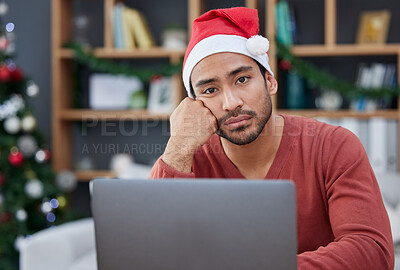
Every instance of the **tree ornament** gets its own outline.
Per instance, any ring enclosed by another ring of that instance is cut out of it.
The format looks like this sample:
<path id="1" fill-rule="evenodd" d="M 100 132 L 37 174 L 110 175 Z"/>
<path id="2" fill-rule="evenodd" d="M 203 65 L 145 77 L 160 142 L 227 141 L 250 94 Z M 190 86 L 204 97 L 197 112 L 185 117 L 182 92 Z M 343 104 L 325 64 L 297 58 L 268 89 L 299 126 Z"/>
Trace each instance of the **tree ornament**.
<path id="1" fill-rule="evenodd" d="M 16 116 L 13 116 L 6 119 L 3 124 L 5 131 L 10 134 L 16 134 L 20 131 L 21 127 L 21 123 L 20 119 Z"/>
<path id="2" fill-rule="evenodd" d="M 74 190 L 77 185 L 77 180 L 74 173 L 70 171 L 65 170 L 60 172 L 59 172 L 56 177 L 56 183 L 59 188 L 64 191 L 69 192 L 73 190 Z"/>
<path id="3" fill-rule="evenodd" d="M 4 0 L 0 2 L 0 16 L 3 16 L 7 14 L 9 9 L 9 8 L 6 2 Z"/>
<path id="4" fill-rule="evenodd" d="M 13 167 L 18 167 L 22 165 L 24 161 L 24 157 L 23 157 L 22 153 L 20 153 L 16 147 L 14 147 L 13 147 L 10 154 L 9 153 L 8 159 L 11 165 L 15 166 Z M 17 149 L 15 150 L 13 150 L 13 148 Z"/>
<path id="5" fill-rule="evenodd" d="M 32 115 L 28 115 L 22 118 L 21 124 L 23 131 L 27 132 L 31 132 L 35 129 L 36 125 L 36 119 Z"/>
<path id="6" fill-rule="evenodd" d="M 50 160 L 51 154 L 49 150 L 47 149 L 42 149 L 38 151 L 37 151 L 35 155 L 35 159 L 37 161 L 35 162 L 42 163 L 46 162 Z"/>
<path id="7" fill-rule="evenodd" d="M 51 212 L 47 214 L 46 217 L 47 221 L 51 223 L 55 222 L 56 218 L 56 217 L 54 213 Z"/>
<path id="8" fill-rule="evenodd" d="M 24 190 L 25 192 L 28 197 L 33 199 L 37 199 L 41 197 L 43 193 L 43 185 L 41 181 L 37 179 L 31 179 L 26 182 Z"/>
<path id="9" fill-rule="evenodd" d="M 2 224 L 7 223 L 13 220 L 13 215 L 8 211 L 1 213 L 0 216 L 0 224 L 2 223 L 4 223 Z"/>
<path id="10" fill-rule="evenodd" d="M 38 147 L 37 143 L 33 136 L 29 135 L 23 135 L 19 137 L 17 141 L 17 145 L 20 151 L 24 156 L 29 157 L 33 156 L 33 153 L 34 155 L 38 148 Z"/>
<path id="11" fill-rule="evenodd" d="M 0 66 L 0 82 L 7 82 L 9 81 L 11 77 L 11 73 L 9 69 L 6 65 L 5 66 L 4 64 Z"/>
<path id="12" fill-rule="evenodd" d="M 27 170 L 26 172 L 25 170 L 25 175 L 27 179 L 35 179 L 37 178 L 37 174 L 32 170 Z"/>
<path id="13" fill-rule="evenodd" d="M 61 195 L 59 196 L 57 196 L 56 199 L 59 203 L 59 207 L 60 209 L 64 208 L 67 204 L 67 201 L 65 197 Z"/>
<path id="14" fill-rule="evenodd" d="M 14 248 L 18 251 L 20 250 L 21 246 L 22 243 L 25 237 L 21 235 L 18 235 L 14 243 Z"/>
<path id="15" fill-rule="evenodd" d="M 11 76 L 12 80 L 18 83 L 22 81 L 23 79 L 23 75 L 22 71 L 18 68 L 16 68 L 11 72 Z"/>
<path id="16" fill-rule="evenodd" d="M 57 199 L 54 198 L 50 200 L 50 204 L 53 209 L 57 209 L 59 207 L 59 203 Z"/>
<path id="17" fill-rule="evenodd" d="M 5 36 L 1 36 L 0 39 L 0 51 L 4 52 L 5 51 L 6 51 L 8 44 L 8 40 Z"/>
<path id="18" fill-rule="evenodd" d="M 44 214 L 46 214 L 52 211 L 54 209 L 51 206 L 50 202 L 48 201 L 46 201 L 42 203 L 41 208 L 41 212 Z"/>
<path id="19" fill-rule="evenodd" d="M 0 187 L 4 187 L 6 183 L 6 179 L 4 173 L 0 172 Z"/>
<path id="20" fill-rule="evenodd" d="M 15 43 L 16 37 L 15 33 L 11 32 L 6 32 L 6 38 L 7 38 L 9 43 L 7 47 L 6 52 L 8 54 L 13 54 L 16 50 L 16 45 Z"/>
<path id="21" fill-rule="evenodd" d="M 29 97 L 33 97 L 37 96 L 39 92 L 39 88 L 37 84 L 36 84 L 31 80 L 30 79 L 27 83 L 27 87 L 26 92 Z"/>
<path id="22" fill-rule="evenodd" d="M 279 63 L 280 70 L 281 69 L 287 71 L 291 69 L 292 67 L 291 62 L 287 60 L 281 60 Z"/>
<path id="23" fill-rule="evenodd" d="M 26 211 L 23 209 L 18 209 L 15 214 L 15 216 L 18 221 L 22 222 L 26 221 L 27 217 L 28 216 Z"/>
<path id="24" fill-rule="evenodd" d="M 20 110 L 25 108 L 25 103 L 21 96 L 16 94 L 12 94 L 10 98 L 10 99 L 7 100 L 2 103 L 4 104 L 0 104 L 0 120 L 6 119 L 7 118 L 14 117 L 17 113 Z"/>

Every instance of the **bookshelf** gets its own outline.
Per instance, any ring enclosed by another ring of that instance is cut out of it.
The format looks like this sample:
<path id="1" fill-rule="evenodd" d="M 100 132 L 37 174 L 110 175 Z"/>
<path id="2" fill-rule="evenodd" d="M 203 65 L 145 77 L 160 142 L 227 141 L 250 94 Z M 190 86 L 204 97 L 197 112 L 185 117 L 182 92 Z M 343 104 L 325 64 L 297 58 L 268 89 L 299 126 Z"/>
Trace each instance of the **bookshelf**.
<path id="1" fill-rule="evenodd" d="M 72 65 L 74 60 L 73 53 L 70 49 L 66 49 L 62 46 L 72 39 L 73 0 L 52 0 L 52 90 L 52 116 L 53 166 L 56 171 L 73 169 L 73 144 L 72 127 L 74 123 L 88 120 L 105 121 L 110 120 L 149 121 L 165 121 L 169 120 L 169 115 L 157 114 L 152 114 L 145 110 L 129 110 L 105 111 L 86 109 L 75 109 L 72 105 Z M 184 55 L 185 50 L 169 50 L 158 46 L 145 49 L 114 49 L 111 16 L 107 16 L 119 0 L 99 0 L 93 4 L 103 4 L 103 34 L 104 38 L 102 46 L 94 48 L 93 52 L 96 57 L 108 59 L 166 59 L 171 63 L 178 63 Z M 204 12 L 204 2 L 200 0 L 187 0 L 187 15 L 188 19 L 187 26 L 190 35 L 192 21 Z M 113 172 L 101 170 L 91 171 L 74 171 L 78 181 L 86 182 L 96 177 L 116 177 Z M 184 98 L 185 93 L 182 82 L 176 90 L 176 104 Z M 257 8 L 258 0 L 245 0 L 245 6 L 252 8 Z M 180 76 L 175 76 L 175 80 L 181 81 Z M 149 18 L 152 14 L 146 14 Z"/>
<path id="2" fill-rule="evenodd" d="M 169 115 L 154 115 L 145 110 L 102 111 L 87 109 L 74 109 L 72 105 L 72 77 L 73 51 L 63 48 L 63 45 L 72 39 L 73 0 L 52 0 L 52 130 L 53 152 L 53 166 L 56 171 L 67 169 L 73 170 L 72 151 L 73 147 L 72 124 L 87 120 L 124 120 L 139 121 L 156 120 L 165 121 L 169 120 Z M 400 77 L 400 44 L 389 44 L 372 46 L 351 44 L 337 44 L 337 26 L 336 0 L 324 0 L 324 44 L 300 45 L 295 45 L 292 49 L 293 54 L 300 57 L 331 57 L 344 56 L 348 57 L 389 55 L 397 57 L 397 63 L 398 77 Z M 104 38 L 102 46 L 93 49 L 94 55 L 101 58 L 114 59 L 165 59 L 171 63 L 178 63 L 186 52 L 168 50 L 161 47 L 154 47 L 147 49 L 134 49 L 118 50 L 114 48 L 111 20 L 106 14 L 110 14 L 113 7 L 119 0 L 98 0 L 98 4 L 103 4 L 103 10 L 104 24 L 102 29 Z M 357 112 L 346 110 L 331 112 L 316 110 L 286 110 L 277 108 L 277 102 L 275 97 L 274 102 L 274 111 L 278 113 L 294 114 L 309 117 L 320 117 L 335 118 L 352 117 L 360 119 L 368 119 L 372 117 L 383 117 L 387 119 L 393 119 L 400 120 L 400 110 L 383 110 L 372 112 Z M 278 61 L 276 55 L 276 45 L 273 38 L 276 34 L 275 25 L 275 7 L 278 0 L 264 0 L 265 8 L 265 13 L 260 12 L 259 16 L 265 16 L 265 27 L 266 35 L 270 41 L 270 64 L 273 71 L 277 74 Z M 187 28 L 190 36 L 191 22 L 204 12 L 205 0 L 187 0 Z M 88 181 L 95 177 L 115 177 L 115 174 L 109 171 L 76 171 L 76 176 L 79 181 Z M 257 8 L 261 5 L 261 1 L 255 0 L 247 0 L 242 2 L 249 8 Z M 176 90 L 177 103 L 184 98 L 185 92 L 181 82 Z M 173 79 L 181 81 L 180 75 Z M 149 20 L 152 14 L 146 14 Z M 400 146 L 397 152 L 400 153 Z"/>
<path id="3" fill-rule="evenodd" d="M 340 57 L 344 56 L 348 57 L 365 56 L 392 56 L 396 58 L 397 64 L 397 78 L 400 78 L 400 43 L 394 43 L 371 45 L 349 44 L 337 44 L 337 0 L 323 0 L 324 4 L 324 40 L 323 44 L 301 45 L 293 45 L 291 52 L 298 57 Z M 278 113 L 298 115 L 308 117 L 319 117 L 341 119 L 339 118 L 350 117 L 358 119 L 368 119 L 374 117 L 381 117 L 387 119 L 397 120 L 398 125 L 398 134 L 400 134 L 400 98 L 397 99 L 397 109 L 379 110 L 371 112 L 366 111 L 360 112 L 349 110 L 328 111 L 314 110 L 289 110 L 277 108 L 277 101 L 275 96 L 274 103 L 274 111 Z M 279 0 L 266 0 L 267 9 L 268 9 L 266 22 L 267 36 L 271 40 L 276 35 L 275 18 L 274 10 Z M 277 64 L 277 57 L 271 57 L 273 73 L 278 74 Z M 274 43 L 271 47 L 273 51 L 269 54 L 275 55 L 276 51 L 276 47 Z M 400 156 L 400 144 L 398 143 L 397 155 Z M 398 171 L 400 171 L 400 159 L 398 159 Z"/>

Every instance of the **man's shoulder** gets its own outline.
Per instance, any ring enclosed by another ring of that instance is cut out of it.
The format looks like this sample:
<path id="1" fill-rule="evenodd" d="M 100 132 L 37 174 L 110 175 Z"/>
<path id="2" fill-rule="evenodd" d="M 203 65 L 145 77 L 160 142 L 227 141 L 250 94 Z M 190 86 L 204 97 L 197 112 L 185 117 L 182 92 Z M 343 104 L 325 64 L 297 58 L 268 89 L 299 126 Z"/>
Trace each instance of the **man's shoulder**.
<path id="1" fill-rule="evenodd" d="M 316 119 L 302 116 L 292 115 L 280 114 L 284 119 L 284 132 L 287 134 L 296 134 L 306 136 L 316 136 L 329 135 L 333 134 L 342 129 L 340 126 L 336 126 L 320 121 Z"/>
<path id="2" fill-rule="evenodd" d="M 345 145 L 353 149 L 357 147 L 363 147 L 358 137 L 349 130 L 340 126 L 332 125 L 312 118 L 290 115 L 283 115 L 285 122 L 285 135 L 295 140 L 304 147 L 326 146 L 329 145 L 334 148 Z"/>

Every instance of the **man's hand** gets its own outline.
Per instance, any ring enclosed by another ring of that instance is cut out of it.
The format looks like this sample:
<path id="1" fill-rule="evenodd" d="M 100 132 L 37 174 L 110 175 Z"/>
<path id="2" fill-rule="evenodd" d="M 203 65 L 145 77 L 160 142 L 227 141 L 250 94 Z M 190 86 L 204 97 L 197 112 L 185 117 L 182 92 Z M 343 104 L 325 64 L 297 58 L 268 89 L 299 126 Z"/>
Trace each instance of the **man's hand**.
<path id="1" fill-rule="evenodd" d="M 206 143 L 209 139 L 217 130 L 217 121 L 215 117 L 207 107 L 205 107 L 202 101 L 197 101 L 190 98 L 185 98 L 173 112 L 170 118 L 170 123 L 171 135 L 162 159 L 166 164 L 179 171 L 187 173 L 191 172 L 191 167 L 194 154 L 199 147 Z"/>

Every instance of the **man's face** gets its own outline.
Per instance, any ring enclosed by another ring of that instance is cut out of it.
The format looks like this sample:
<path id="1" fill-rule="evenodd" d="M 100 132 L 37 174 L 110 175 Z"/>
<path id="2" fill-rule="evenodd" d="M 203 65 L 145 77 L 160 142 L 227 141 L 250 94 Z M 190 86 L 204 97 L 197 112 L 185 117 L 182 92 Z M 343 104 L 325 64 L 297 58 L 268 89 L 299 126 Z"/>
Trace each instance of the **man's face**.
<path id="1" fill-rule="evenodd" d="M 218 127 L 217 134 L 235 144 L 240 145 L 248 144 L 258 138 L 271 115 L 272 108 L 270 95 L 275 94 L 277 86 L 274 77 L 266 73 L 266 80 L 264 79 L 256 62 L 251 58 L 241 54 L 231 53 L 217 53 L 209 56 L 200 61 L 193 70 L 191 76 L 191 81 L 197 100 L 201 100 L 207 108 L 209 108 L 218 121 Z"/>

